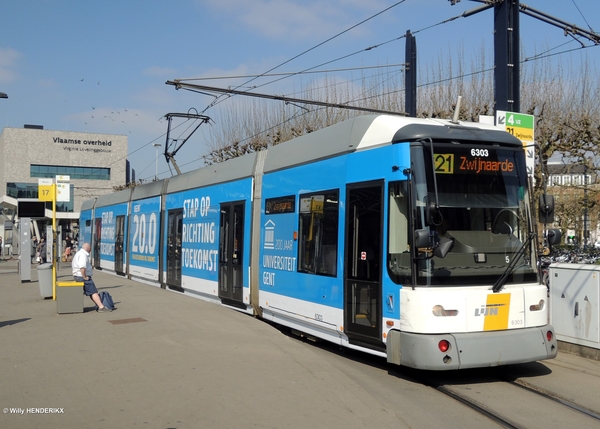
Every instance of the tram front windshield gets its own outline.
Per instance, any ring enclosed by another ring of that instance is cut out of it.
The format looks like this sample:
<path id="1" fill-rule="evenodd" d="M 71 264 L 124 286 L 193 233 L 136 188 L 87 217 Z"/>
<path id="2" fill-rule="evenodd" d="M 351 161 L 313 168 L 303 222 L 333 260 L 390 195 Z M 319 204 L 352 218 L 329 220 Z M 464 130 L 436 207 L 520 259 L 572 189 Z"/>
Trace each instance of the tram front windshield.
<path id="1" fill-rule="evenodd" d="M 414 283 L 411 270 L 415 270 L 417 285 L 444 286 L 494 284 L 497 279 L 510 269 L 506 284 L 535 281 L 537 277 L 534 252 L 525 160 L 522 148 L 507 148 L 481 145 L 414 143 L 411 149 L 412 195 L 412 213 L 414 229 L 427 230 L 432 244 L 431 248 L 405 252 L 412 256 L 390 253 L 390 273 L 400 283 Z M 442 242 L 452 242 L 449 252 L 442 257 L 434 256 L 433 248 Z M 411 222 L 407 222 L 410 250 Z M 399 186 L 397 194 L 409 191 Z"/>

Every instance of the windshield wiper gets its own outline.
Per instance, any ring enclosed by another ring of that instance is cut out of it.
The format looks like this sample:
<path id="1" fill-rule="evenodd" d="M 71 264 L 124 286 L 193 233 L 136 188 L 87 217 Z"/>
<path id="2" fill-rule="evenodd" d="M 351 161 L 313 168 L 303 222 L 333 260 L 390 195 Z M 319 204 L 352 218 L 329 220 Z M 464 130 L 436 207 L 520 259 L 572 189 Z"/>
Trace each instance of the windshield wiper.
<path id="1" fill-rule="evenodd" d="M 501 291 L 509 277 L 512 273 L 515 268 L 518 261 L 524 255 L 526 250 L 529 246 L 534 238 L 534 234 L 530 232 L 529 239 L 524 242 L 519 249 L 515 252 L 515 256 L 509 264 L 503 274 L 497 279 L 492 288 L 493 293 L 497 293 Z"/>

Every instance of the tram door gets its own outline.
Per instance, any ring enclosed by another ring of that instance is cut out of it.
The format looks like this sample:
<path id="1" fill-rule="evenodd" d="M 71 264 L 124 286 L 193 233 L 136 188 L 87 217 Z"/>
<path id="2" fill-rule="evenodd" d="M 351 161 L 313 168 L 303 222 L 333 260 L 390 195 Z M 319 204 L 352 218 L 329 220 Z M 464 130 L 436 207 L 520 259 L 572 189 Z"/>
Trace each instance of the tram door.
<path id="1" fill-rule="evenodd" d="M 244 202 L 239 203 L 225 203 L 220 205 L 220 226 L 219 249 L 219 279 L 218 277 L 219 290 L 218 295 L 222 302 L 232 305 L 242 305 L 243 299 L 243 241 L 244 233 L 243 229 L 244 223 Z"/>
<path id="2" fill-rule="evenodd" d="M 166 283 L 169 288 L 182 291 L 181 283 L 182 253 L 182 236 L 183 214 L 183 209 L 177 209 L 168 211 L 167 249 L 166 262 L 167 274 Z"/>
<path id="3" fill-rule="evenodd" d="M 349 185 L 347 189 L 347 203 L 345 253 L 345 302 L 344 306 L 345 330 L 351 343 L 365 343 L 384 347 L 381 343 L 381 299 L 382 292 L 381 279 L 382 261 L 381 257 L 383 205 L 383 183 L 372 183 Z"/>
<path id="4" fill-rule="evenodd" d="M 120 215 L 116 217 L 115 245 L 114 253 L 115 263 L 115 272 L 119 274 L 124 275 L 123 261 L 124 259 L 124 235 L 125 215 Z"/>
<path id="5" fill-rule="evenodd" d="M 95 232 L 93 236 L 93 242 L 91 244 L 93 251 L 93 266 L 97 269 L 101 269 L 100 254 L 101 245 L 102 227 L 102 218 L 95 218 Z"/>

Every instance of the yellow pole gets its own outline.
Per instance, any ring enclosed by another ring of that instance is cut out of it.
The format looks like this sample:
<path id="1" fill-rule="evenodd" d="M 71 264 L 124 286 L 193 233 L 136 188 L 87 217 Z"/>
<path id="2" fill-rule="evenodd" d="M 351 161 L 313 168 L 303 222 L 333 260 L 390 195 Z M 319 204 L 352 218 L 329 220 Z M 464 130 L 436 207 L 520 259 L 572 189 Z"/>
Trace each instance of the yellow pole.
<path id="1" fill-rule="evenodd" d="M 56 287 L 57 271 L 56 267 L 58 259 L 57 256 L 57 248 L 58 250 L 57 241 L 56 214 L 57 187 L 54 182 L 52 186 L 53 188 L 52 211 L 53 211 L 52 226 L 53 236 L 52 253 L 53 257 L 52 264 L 52 280 L 53 296 L 53 300 L 56 300 Z"/>

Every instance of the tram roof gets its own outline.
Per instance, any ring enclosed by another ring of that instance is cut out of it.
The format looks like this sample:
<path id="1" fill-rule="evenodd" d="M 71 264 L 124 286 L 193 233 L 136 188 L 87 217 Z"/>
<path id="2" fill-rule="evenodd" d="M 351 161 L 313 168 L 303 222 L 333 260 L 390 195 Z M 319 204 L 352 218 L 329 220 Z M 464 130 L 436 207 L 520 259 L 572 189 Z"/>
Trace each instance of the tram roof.
<path id="1" fill-rule="evenodd" d="M 170 179 L 164 179 L 148 183 L 143 186 L 138 186 L 134 187 L 131 196 L 131 200 L 133 201 L 156 196 L 160 196 L 162 192 L 165 181 L 167 181 Z"/>
<path id="2" fill-rule="evenodd" d="M 264 172 L 275 171 L 360 150 L 365 150 L 375 147 L 430 138 L 435 141 L 456 141 L 491 142 L 513 146 L 521 146 L 522 142 L 515 137 L 491 125 L 479 123 L 461 122 L 455 124 L 447 120 L 405 117 L 390 115 L 361 115 L 340 123 L 313 132 L 268 148 L 264 163 Z M 95 200 L 87 200 L 82 205 L 82 210 L 105 206 L 160 195 L 164 191 L 171 193 L 219 183 L 224 183 L 246 177 L 252 177 L 257 159 L 256 152 L 245 155 L 176 176 L 117 192 L 100 196 Z"/>
<path id="3" fill-rule="evenodd" d="M 486 142 L 518 147 L 522 147 L 523 143 L 516 137 L 494 126 L 480 123 L 462 122 L 455 124 L 447 120 L 440 120 L 428 119 L 426 123 L 415 123 L 409 124 L 399 129 L 395 134 L 392 140 L 393 143 L 408 141 L 415 141 L 429 138 L 439 141 L 457 141 L 478 143 L 482 142 Z"/>
<path id="4" fill-rule="evenodd" d="M 85 200 L 82 202 L 81 209 L 79 210 L 83 211 L 92 209 L 94 207 L 96 200 L 96 198 L 90 198 L 92 199 Z"/>
<path id="5" fill-rule="evenodd" d="M 96 199 L 95 207 L 103 207 L 121 203 L 128 202 L 130 199 L 132 189 L 129 188 L 127 189 L 112 193 L 99 196 Z M 82 210 L 85 209 L 82 203 Z M 90 206 L 86 208 L 91 208 Z"/>
<path id="6" fill-rule="evenodd" d="M 220 163 L 211 165 L 179 175 L 171 177 L 167 185 L 167 193 L 176 192 L 195 188 L 200 186 L 204 186 L 228 182 L 253 175 L 256 153 L 251 153 L 240 157 L 230 159 Z"/>
<path id="7" fill-rule="evenodd" d="M 345 121 L 269 148 L 265 163 L 265 172 L 273 171 L 314 161 L 360 150 L 402 142 L 407 142 L 430 138 L 434 140 L 455 141 L 492 142 L 514 146 L 522 146 L 522 142 L 508 133 L 494 126 L 480 123 L 462 122 L 455 124 L 447 120 L 420 118 L 413 118 L 390 115 L 361 115 Z"/>

